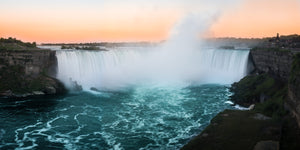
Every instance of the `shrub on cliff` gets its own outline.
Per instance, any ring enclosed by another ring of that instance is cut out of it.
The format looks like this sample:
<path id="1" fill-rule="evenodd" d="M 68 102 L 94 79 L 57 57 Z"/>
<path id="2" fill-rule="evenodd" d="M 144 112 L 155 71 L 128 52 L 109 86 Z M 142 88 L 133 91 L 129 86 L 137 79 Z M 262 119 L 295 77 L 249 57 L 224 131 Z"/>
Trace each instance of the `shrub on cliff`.
<path id="1" fill-rule="evenodd" d="M 13 38 L 9 37 L 8 39 L 2 38 L 0 38 L 0 50 L 22 50 L 33 49 L 37 49 L 36 44 L 36 42 L 31 43 L 29 42 L 23 42 L 20 40 L 15 39 L 17 38 Z"/>
<path id="2" fill-rule="evenodd" d="M 259 75 L 250 75 L 245 77 L 238 82 L 233 84 L 231 88 L 231 91 L 235 94 L 231 96 L 231 100 L 235 103 L 247 107 L 252 104 L 257 104 L 255 108 L 256 111 L 263 113 L 268 116 L 275 118 L 273 119 L 278 119 L 286 113 L 283 107 L 284 99 L 286 99 L 287 93 L 287 88 L 286 84 L 281 82 L 266 74 L 263 74 Z"/>
<path id="3" fill-rule="evenodd" d="M 269 90 L 276 86 L 275 85 L 275 80 L 266 74 L 261 74 L 263 75 L 250 75 L 245 77 L 238 82 L 233 84 L 231 88 L 231 91 L 235 93 L 231 97 L 232 101 L 236 103 L 244 106 L 248 106 L 254 103 L 256 103 L 260 101 L 260 99 L 264 99 L 264 98 L 268 97 L 273 90 Z"/>

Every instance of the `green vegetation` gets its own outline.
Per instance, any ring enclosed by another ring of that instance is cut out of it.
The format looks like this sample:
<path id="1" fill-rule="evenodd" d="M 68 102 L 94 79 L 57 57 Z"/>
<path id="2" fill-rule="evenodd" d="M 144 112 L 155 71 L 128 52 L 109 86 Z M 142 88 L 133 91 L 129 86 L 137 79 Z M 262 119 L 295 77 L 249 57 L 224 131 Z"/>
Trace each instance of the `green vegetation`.
<path id="1" fill-rule="evenodd" d="M 35 42 L 32 43 L 28 42 L 23 42 L 14 38 L 9 37 L 8 39 L 2 38 L 0 38 L 0 51 L 3 50 L 25 50 L 38 49 Z"/>
<path id="2" fill-rule="evenodd" d="M 262 103 L 258 103 L 254 109 L 255 112 L 258 112 L 270 117 L 276 121 L 281 121 L 283 116 L 287 115 L 288 112 L 284 109 L 284 101 L 286 98 L 287 91 L 287 87 L 284 87 L 284 88 L 278 91 L 272 95 L 272 97 L 268 100 Z"/>
<path id="3" fill-rule="evenodd" d="M 276 80 L 270 76 L 266 74 L 259 75 L 252 75 L 244 77 L 240 82 L 233 84 L 231 90 L 235 94 L 231 96 L 231 100 L 238 104 L 244 106 L 248 106 L 256 103 L 255 111 L 271 117 L 276 120 L 281 120 L 279 119 L 287 113 L 284 109 L 284 100 L 287 96 L 287 85 L 281 82 Z"/>

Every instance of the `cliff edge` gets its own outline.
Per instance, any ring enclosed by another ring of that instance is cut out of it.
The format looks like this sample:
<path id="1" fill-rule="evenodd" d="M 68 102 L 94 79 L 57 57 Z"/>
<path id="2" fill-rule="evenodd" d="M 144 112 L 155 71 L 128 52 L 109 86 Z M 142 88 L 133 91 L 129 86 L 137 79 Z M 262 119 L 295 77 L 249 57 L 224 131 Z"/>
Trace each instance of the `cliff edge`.
<path id="1" fill-rule="evenodd" d="M 56 61 L 55 51 L 47 50 L 43 50 L 35 47 L 35 43 L 24 43 L 18 40 L 12 38 L 6 39 L 1 38 L 0 41 L 0 97 L 11 98 L 17 98 L 33 96 L 51 95 L 64 93 L 66 91 L 62 83 L 53 77 L 56 73 L 57 59 Z"/>
<path id="2" fill-rule="evenodd" d="M 285 84 L 287 84 L 287 93 L 288 97 L 285 101 L 285 105 L 292 113 L 295 116 L 300 128 L 300 92 L 299 94 L 300 88 L 300 50 L 291 49 L 285 48 L 286 49 L 280 48 L 256 48 L 251 50 L 250 54 L 256 69 L 257 73 L 266 73 L 275 78 L 282 81 Z M 266 95 L 260 95 L 260 99 L 257 99 L 256 102 L 261 102 L 261 97 Z M 259 94 L 264 94 L 263 92 Z"/>

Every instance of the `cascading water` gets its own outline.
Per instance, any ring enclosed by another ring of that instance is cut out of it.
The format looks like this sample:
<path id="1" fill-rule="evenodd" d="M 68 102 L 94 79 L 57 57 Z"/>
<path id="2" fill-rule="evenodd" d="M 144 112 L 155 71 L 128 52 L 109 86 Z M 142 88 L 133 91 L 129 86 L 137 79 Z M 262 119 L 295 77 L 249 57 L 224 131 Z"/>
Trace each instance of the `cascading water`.
<path id="1" fill-rule="evenodd" d="M 135 86 L 141 84 L 165 84 L 169 85 L 180 84 L 188 85 L 193 84 L 205 84 L 209 83 L 224 84 L 229 84 L 238 80 L 245 76 L 247 70 L 248 56 L 249 51 L 245 50 L 231 50 L 209 49 L 197 51 L 186 51 L 183 53 L 176 51 L 168 51 L 156 48 L 143 48 L 121 48 L 108 51 L 89 51 L 79 50 L 75 51 L 65 50 L 57 51 L 58 65 L 58 78 L 68 86 L 72 86 L 72 82 L 76 81 L 84 90 L 88 90 L 93 87 L 102 90 L 114 90 L 134 85 Z"/>

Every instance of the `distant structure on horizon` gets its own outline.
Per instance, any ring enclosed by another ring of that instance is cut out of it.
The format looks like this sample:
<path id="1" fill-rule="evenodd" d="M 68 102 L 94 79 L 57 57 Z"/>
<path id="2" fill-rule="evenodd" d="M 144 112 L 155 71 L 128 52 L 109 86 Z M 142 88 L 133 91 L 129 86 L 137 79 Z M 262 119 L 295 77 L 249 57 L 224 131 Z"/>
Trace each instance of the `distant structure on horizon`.
<path id="1" fill-rule="evenodd" d="M 276 37 L 267 38 L 268 40 L 263 43 L 263 47 L 280 48 L 298 48 L 296 49 L 300 48 L 300 35 L 298 35 L 296 34 L 283 36 L 282 34 L 281 37 L 279 33 L 277 33 Z"/>

